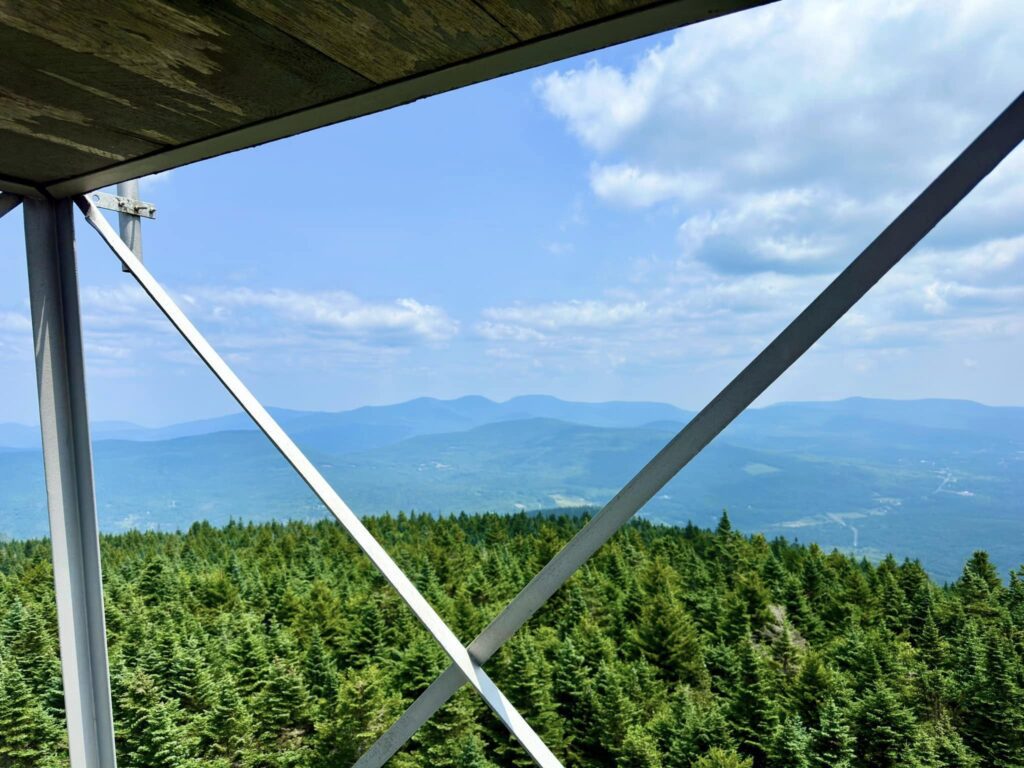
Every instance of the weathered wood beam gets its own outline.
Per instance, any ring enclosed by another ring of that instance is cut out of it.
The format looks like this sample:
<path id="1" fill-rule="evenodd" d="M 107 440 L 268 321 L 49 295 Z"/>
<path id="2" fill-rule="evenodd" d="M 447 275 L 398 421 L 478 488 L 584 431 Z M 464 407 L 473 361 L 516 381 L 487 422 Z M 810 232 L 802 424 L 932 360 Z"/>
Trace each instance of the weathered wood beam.
<path id="1" fill-rule="evenodd" d="M 480 54 L 471 52 L 462 58 L 426 71 L 419 71 L 365 87 L 354 85 L 341 97 L 320 98 L 309 105 L 301 104 L 286 113 L 255 114 L 235 127 L 218 127 L 204 137 L 172 142 L 147 154 L 97 165 L 94 169 L 52 179 L 40 184 L 50 196 L 62 197 L 80 194 L 130 179 L 140 177 L 383 110 L 437 94 L 631 40 L 775 1 L 771 0 L 666 0 L 640 4 L 623 3 L 628 10 L 524 41 L 514 41 L 500 48 Z M 70 71 L 68 75 L 93 88 L 84 74 Z M 320 43 L 321 48 L 340 58 L 336 45 Z M 247 0 L 244 5 L 255 10 L 259 3 Z M 224 96 L 230 96 L 230 84 L 223 84 Z M 306 28 L 296 28 L 294 33 L 306 35 Z M 258 82 L 261 78 L 249 77 L 246 82 Z M 361 76 L 345 67 L 354 77 Z M 196 122 L 203 116 L 196 112 Z"/>

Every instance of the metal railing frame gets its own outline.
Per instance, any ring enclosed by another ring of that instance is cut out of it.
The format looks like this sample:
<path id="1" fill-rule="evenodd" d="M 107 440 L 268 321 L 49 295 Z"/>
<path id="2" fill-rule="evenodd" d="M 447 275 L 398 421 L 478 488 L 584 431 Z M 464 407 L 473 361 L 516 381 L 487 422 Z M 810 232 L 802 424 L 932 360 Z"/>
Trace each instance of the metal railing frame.
<path id="1" fill-rule="evenodd" d="M 542 768 L 562 765 L 482 669 L 484 665 L 589 558 L 691 460 L 795 362 L 925 236 L 1024 139 L 1024 94 L 1020 95 L 833 282 L 658 453 L 541 571 L 467 648 L 460 641 L 364 525 L 212 347 L 86 196 L 73 199 L 89 222 L 176 329 L 384 575 L 453 662 L 355 764 L 356 768 L 379 768 L 466 682 L 472 686 Z M 72 768 L 114 768 L 115 760 L 103 613 L 99 543 L 86 406 L 84 366 L 70 200 L 25 200 L 26 238 L 47 493 L 51 527 L 60 638 Z M 0 217 L 22 202 L 16 195 L 0 195 Z"/>

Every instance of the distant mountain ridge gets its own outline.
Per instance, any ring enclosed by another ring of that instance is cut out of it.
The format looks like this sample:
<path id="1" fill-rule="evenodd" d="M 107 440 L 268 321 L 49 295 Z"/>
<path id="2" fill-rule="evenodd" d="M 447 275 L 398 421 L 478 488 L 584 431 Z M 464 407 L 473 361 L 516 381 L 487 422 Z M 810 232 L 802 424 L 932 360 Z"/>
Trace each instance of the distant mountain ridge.
<path id="1" fill-rule="evenodd" d="M 870 556 L 885 552 L 921 558 L 938 578 L 957 573 L 971 548 L 985 548 L 1006 568 L 1024 561 L 1024 408 L 994 407 L 954 400 L 890 401 L 854 398 L 835 402 L 787 403 L 747 411 L 650 502 L 643 514 L 662 522 L 711 525 L 725 506 L 740 529 L 809 540 Z M 413 509 L 435 513 L 497 511 L 603 504 L 692 417 L 689 412 L 660 403 L 575 403 L 544 396 L 526 396 L 499 403 L 478 396 L 443 400 L 423 398 L 390 406 L 372 406 L 332 414 L 273 409 L 274 414 L 355 511 L 364 514 Z M 324 515 L 320 504 L 243 414 L 153 429 L 104 422 L 94 426 L 98 506 L 103 529 L 187 527 L 194 520 L 313 518 Z M 25 448 L 27 427 L 0 430 L 0 536 L 42 536 L 48 531 L 37 434 Z"/>
<path id="2" fill-rule="evenodd" d="M 460 431 L 490 423 L 540 417 L 556 419 L 593 426 L 628 427 L 659 420 L 683 421 L 693 415 L 667 403 L 614 401 L 596 403 L 572 402 L 545 395 L 524 395 L 500 403 L 480 396 L 471 395 L 449 400 L 424 397 L 392 405 L 366 406 L 339 412 L 305 411 L 272 407 L 267 409 L 292 436 L 305 435 L 311 445 L 327 447 L 333 450 L 358 450 L 422 434 Z M 229 431 L 254 430 L 255 426 L 245 413 L 234 414 L 158 427 L 146 427 L 126 422 L 99 421 L 91 425 L 93 440 L 159 441 Z M 38 427 L 6 423 L 0 425 L 0 447 L 24 449 L 39 447 Z"/>
<path id="3" fill-rule="evenodd" d="M 421 434 L 460 431 L 490 423 L 533 418 L 549 418 L 596 427 L 681 426 L 695 414 L 666 403 L 636 401 L 576 402 L 545 395 L 522 395 L 500 403 L 476 394 L 448 400 L 424 397 L 390 405 L 366 406 L 338 412 L 306 411 L 274 407 L 268 409 L 291 434 L 319 435 L 323 440 L 338 436 L 338 430 L 377 429 L 389 434 L 388 439 L 402 439 Z M 907 426 L 969 431 L 1012 438 L 1024 434 L 1024 406 L 990 406 L 967 400 L 945 399 L 891 400 L 854 397 L 835 401 L 786 402 L 748 410 L 738 423 L 754 428 L 766 422 L 777 428 L 783 420 L 790 421 L 794 430 L 843 424 L 844 420 L 872 420 Z M 155 441 L 237 430 L 256 429 L 248 415 L 239 413 L 157 427 L 147 427 L 123 421 L 101 421 L 91 424 L 93 440 Z M 34 449 L 39 447 L 38 426 L 0 422 L 0 448 Z"/>

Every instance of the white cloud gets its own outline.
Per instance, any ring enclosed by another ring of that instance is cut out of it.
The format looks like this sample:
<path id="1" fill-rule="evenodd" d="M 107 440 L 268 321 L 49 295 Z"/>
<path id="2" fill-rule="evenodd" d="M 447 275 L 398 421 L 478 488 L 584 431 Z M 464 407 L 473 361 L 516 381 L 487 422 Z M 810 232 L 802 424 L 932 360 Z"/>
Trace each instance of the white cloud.
<path id="1" fill-rule="evenodd" d="M 996 238 L 965 247 L 921 249 L 896 267 L 841 324 L 837 335 L 847 344 L 900 343 L 918 345 L 952 339 L 1011 339 L 1024 325 L 1024 278 L 1021 273 L 1024 266 L 1024 235 L 1012 238 Z"/>
<path id="2" fill-rule="evenodd" d="M 401 298 L 385 303 L 366 302 L 347 292 L 302 292 L 291 290 L 275 290 L 263 291 L 242 288 L 238 289 L 200 289 L 189 294 L 197 297 L 196 305 L 201 306 L 204 301 L 210 304 L 203 310 L 223 319 L 238 310 L 263 309 L 283 319 L 310 327 L 361 338 L 372 336 L 389 337 L 407 340 L 444 341 L 457 334 L 458 326 L 441 308 L 424 304 L 410 298 Z"/>
<path id="3" fill-rule="evenodd" d="M 292 329 L 318 330 L 344 337 L 364 339 L 377 336 L 400 341 L 444 341 L 458 333 L 458 325 L 443 309 L 408 298 L 400 298 L 390 302 L 367 302 L 350 293 L 341 291 L 309 292 L 281 289 L 257 290 L 242 288 L 197 287 L 178 292 L 178 301 L 191 316 L 218 326 L 241 329 L 247 326 L 279 323 L 282 333 Z M 112 288 L 87 287 L 83 289 L 83 301 L 88 325 L 95 327 L 111 326 L 121 328 L 131 323 L 165 326 L 166 322 L 153 307 L 148 297 L 133 284 Z"/>
<path id="4" fill-rule="evenodd" d="M 590 174 L 590 188 L 599 199 L 622 207 L 647 207 L 671 201 L 680 209 L 680 243 L 689 253 L 727 272 L 769 270 L 832 271 L 847 262 L 1019 92 L 1017 72 L 1024 71 L 1024 4 L 1011 0 L 862 0 L 854 4 L 789 0 L 680 30 L 624 68 L 592 62 L 540 78 L 535 87 L 543 102 L 599 159 Z M 1001 186 L 1001 204 L 972 207 L 977 216 L 956 218 L 942 230 L 948 234 L 988 225 L 987 237 L 1015 232 L 1006 200 L 1024 201 L 1022 175 L 1005 169 L 984 186 Z"/>
<path id="5" fill-rule="evenodd" d="M 587 144 L 599 150 L 607 149 L 616 143 L 625 132 L 638 125 L 649 113 L 651 106 L 651 90 L 657 83 L 657 74 L 650 65 L 638 69 L 630 76 L 615 68 L 592 63 L 581 70 L 572 70 L 566 73 L 552 73 L 537 82 L 537 90 L 549 110 L 568 121 L 572 130 Z M 658 57 L 656 51 L 651 59 Z"/>
<path id="6" fill-rule="evenodd" d="M 498 324 L 507 327 L 517 326 L 542 330 L 557 330 L 567 328 L 601 328 L 618 326 L 642 318 L 647 308 L 644 302 L 612 303 L 601 301 L 569 301 L 537 305 L 522 305 L 484 309 L 483 316 L 489 321 L 488 325 Z"/>
<path id="7" fill-rule="evenodd" d="M 604 200 L 628 207 L 647 207 L 666 200 L 691 200 L 708 193 L 717 182 L 710 174 L 692 174 L 682 173 L 666 174 L 655 171 L 645 171 L 627 164 L 595 166 L 591 172 L 590 183 L 595 194 Z"/>
<path id="8" fill-rule="evenodd" d="M 563 363 L 568 354 L 607 349 L 635 362 L 669 356 L 693 360 L 754 354 L 848 263 L 1018 94 L 1024 63 L 1024 3 L 1008 0 L 867 0 L 853 3 L 790 0 L 680 30 L 622 66 L 592 61 L 546 75 L 534 84 L 541 101 L 594 156 L 587 181 L 598 204 L 627 210 L 660 207 L 678 222 L 673 257 L 640 258 L 628 287 L 597 299 L 490 310 L 486 320 L 501 323 L 500 339 L 509 355 L 519 340 Z M 972 339 L 1009 339 L 1024 326 L 1024 152 L 1016 151 L 825 339 L 825 348 L 843 349 L 851 369 L 866 370 L 860 349 L 897 354 L 904 348 Z M 573 322 L 578 307 L 644 306 L 644 312 L 600 325 Z"/>
<path id="9" fill-rule="evenodd" d="M 0 360 L 8 361 L 29 362 L 32 357 L 32 327 L 30 317 L 24 312 L 0 310 Z"/>
<path id="10" fill-rule="evenodd" d="M 227 360 L 242 366 L 269 368 L 291 367 L 327 369 L 340 365 L 380 366 L 418 346 L 443 344 L 458 333 L 458 324 L 442 309 L 407 297 L 385 302 L 368 302 L 350 293 L 337 291 L 256 290 L 245 288 L 198 287 L 173 293 L 184 310 Z M 100 371 L 126 371 L 125 360 L 155 356 L 178 365 L 197 362 L 162 315 L 136 285 L 126 285 L 109 288 L 87 287 L 83 289 L 83 322 L 91 368 Z"/>
<path id="11" fill-rule="evenodd" d="M 645 281 L 639 287 L 617 292 L 618 298 L 511 305 L 486 309 L 476 329 L 480 336 L 496 345 L 490 353 L 503 359 L 556 366 L 645 364 L 743 357 L 757 352 L 769 329 L 777 330 L 822 287 L 821 277 L 765 273 L 726 278 L 714 273 L 698 262 L 659 276 L 657 285 Z"/>
<path id="12" fill-rule="evenodd" d="M 0 332 L 9 332 L 20 333 L 26 331 L 31 331 L 31 320 L 27 315 L 10 311 L 0 311 Z"/>
<path id="13" fill-rule="evenodd" d="M 666 42 L 650 48 L 629 70 L 590 62 L 579 68 L 549 74 L 535 84 L 544 103 L 587 145 L 601 153 L 645 147 L 645 156 L 687 161 L 687 166 L 713 165 L 763 171 L 792 163 L 808 168 L 803 138 L 815 137 L 841 152 L 858 139 L 866 149 L 889 144 L 888 162 L 902 138 L 891 133 L 911 121 L 941 118 L 925 141 L 925 151 L 971 130 L 978 115 L 991 117 L 990 100 L 1005 107 L 1018 85 L 1005 73 L 1019 71 L 1024 55 L 1019 46 L 1024 9 L 1013 0 L 863 0 L 857 3 L 792 0 L 680 29 Z"/>
<path id="14" fill-rule="evenodd" d="M 582 300 L 496 307 L 486 310 L 476 332 L 486 340 L 502 345 L 500 357 L 567 366 L 600 362 L 611 356 L 622 363 L 743 361 L 753 356 L 794 318 L 830 281 L 830 275 L 762 271 L 743 274 L 722 274 L 700 261 L 681 259 L 670 265 L 644 266 L 642 277 L 614 300 Z M 1010 344 L 1024 332 L 1024 284 L 1019 275 L 1024 260 L 1023 237 L 995 239 L 964 248 L 922 250 L 898 265 L 823 341 L 824 349 L 845 350 L 871 349 L 873 354 L 909 347 L 975 339 L 1001 339 Z M 846 361 L 855 360 L 860 371 L 864 358 L 855 354 Z"/>

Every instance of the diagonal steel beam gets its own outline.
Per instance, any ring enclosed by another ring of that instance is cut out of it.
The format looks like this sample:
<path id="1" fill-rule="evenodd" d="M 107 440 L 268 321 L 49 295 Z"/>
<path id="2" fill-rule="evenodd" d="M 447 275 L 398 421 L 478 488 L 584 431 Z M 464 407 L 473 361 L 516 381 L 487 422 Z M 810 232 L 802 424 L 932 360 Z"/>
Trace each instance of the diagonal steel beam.
<path id="1" fill-rule="evenodd" d="M 18 195 L 11 193 L 0 193 L 0 219 L 15 208 L 22 202 L 22 198 Z"/>
<path id="2" fill-rule="evenodd" d="M 530 581 L 506 608 L 468 647 L 475 662 L 482 665 L 618 530 L 713 439 L 774 382 L 891 269 L 1024 139 L 1024 94 L 1019 96 L 788 326 L 702 410 Z M 357 762 L 353 768 L 379 768 L 457 691 L 464 681 L 456 669 L 449 667 Z"/>
<path id="3" fill-rule="evenodd" d="M 90 223 L 171 323 L 322 502 L 345 528 L 453 661 L 462 682 L 469 682 L 538 764 L 544 768 L 562 768 L 561 764 L 479 665 L 473 661 L 467 650 L 395 562 L 325 479 L 207 341 L 131 250 L 118 236 L 96 207 L 86 197 L 80 196 L 74 199 Z"/>

